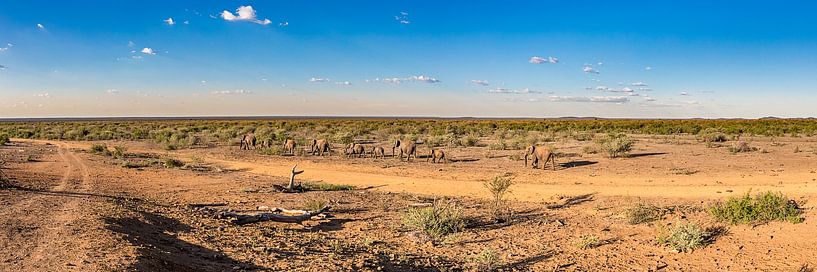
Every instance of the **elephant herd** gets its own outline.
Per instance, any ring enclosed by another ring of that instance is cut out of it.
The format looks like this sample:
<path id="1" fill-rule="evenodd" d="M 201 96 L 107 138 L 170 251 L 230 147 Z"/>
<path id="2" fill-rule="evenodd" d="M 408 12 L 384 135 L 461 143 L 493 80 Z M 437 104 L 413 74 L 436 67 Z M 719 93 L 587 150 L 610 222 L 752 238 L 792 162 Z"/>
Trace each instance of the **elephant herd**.
<path id="1" fill-rule="evenodd" d="M 528 167 L 528 159 L 531 158 L 531 165 L 534 169 L 538 167 L 544 170 L 547 164 L 551 162 L 552 170 L 556 170 L 556 154 L 549 147 L 532 145 L 526 148 L 524 156 L 525 166 Z M 370 145 L 355 143 L 351 143 L 345 146 L 342 154 L 346 157 L 358 157 L 356 158 L 370 157 L 375 159 L 382 158 L 386 156 L 384 147 L 380 146 Z M 392 148 L 392 157 L 397 157 L 402 161 L 409 162 L 412 157 L 417 160 L 417 144 L 413 141 L 406 141 L 396 140 Z M 332 146 L 327 139 L 312 139 L 308 153 L 319 156 L 330 155 L 332 151 Z M 240 150 L 246 150 L 253 149 L 259 146 L 268 148 L 272 146 L 272 140 L 264 140 L 258 143 L 257 138 L 252 134 L 245 134 L 240 141 Z M 441 149 L 432 149 L 426 160 L 435 163 L 444 162 L 448 161 L 445 151 Z M 298 144 L 292 139 L 286 139 L 283 145 L 283 152 L 289 154 L 294 154 Z"/>

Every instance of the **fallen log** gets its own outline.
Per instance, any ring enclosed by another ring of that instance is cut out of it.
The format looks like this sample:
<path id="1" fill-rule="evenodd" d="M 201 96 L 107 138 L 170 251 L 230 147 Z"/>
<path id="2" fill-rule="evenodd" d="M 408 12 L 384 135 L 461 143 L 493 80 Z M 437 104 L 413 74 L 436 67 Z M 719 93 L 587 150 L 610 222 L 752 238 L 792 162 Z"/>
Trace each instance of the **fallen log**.
<path id="1" fill-rule="evenodd" d="M 269 212 L 254 214 L 241 214 L 230 211 L 221 212 L 218 217 L 221 218 L 227 218 L 237 225 L 241 225 L 266 221 L 271 221 L 289 223 L 300 223 L 304 221 L 312 219 L 314 217 L 319 216 L 331 209 L 329 205 L 319 210 L 315 211 L 292 210 L 286 209 L 276 208 Z"/>

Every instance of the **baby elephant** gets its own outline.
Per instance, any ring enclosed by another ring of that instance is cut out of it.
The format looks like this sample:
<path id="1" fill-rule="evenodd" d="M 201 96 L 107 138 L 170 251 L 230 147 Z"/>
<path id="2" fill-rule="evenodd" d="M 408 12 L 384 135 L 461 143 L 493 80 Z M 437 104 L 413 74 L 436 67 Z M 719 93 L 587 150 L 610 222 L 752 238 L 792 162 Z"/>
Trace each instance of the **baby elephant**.
<path id="1" fill-rule="evenodd" d="M 359 158 L 365 155 L 365 148 L 363 145 L 359 144 L 352 143 L 347 146 L 347 147 L 345 151 L 346 155 L 347 158 L 353 155 L 357 155 L 358 159 Z"/>
<path id="2" fill-rule="evenodd" d="M 287 139 L 284 144 L 284 153 L 287 153 L 295 155 L 296 142 L 295 141 L 291 139 Z"/>
<path id="3" fill-rule="evenodd" d="M 371 153 L 373 158 L 375 159 L 379 157 L 380 159 L 385 158 L 385 152 L 383 147 L 373 147 Z"/>
<path id="4" fill-rule="evenodd" d="M 544 170 L 548 162 L 552 162 L 552 170 L 555 171 L 556 169 L 556 157 L 554 153 L 548 148 L 543 146 L 530 146 L 526 148 L 525 159 L 525 165 L 527 168 L 528 156 L 532 157 L 532 165 L 535 169 L 537 166 L 541 166 L 541 169 Z"/>
<path id="5" fill-rule="evenodd" d="M 433 163 L 444 162 L 444 163 L 447 162 L 446 156 L 444 151 L 439 149 L 432 149 L 431 154 L 429 158 L 427 158 L 427 162 L 430 158 Z"/>

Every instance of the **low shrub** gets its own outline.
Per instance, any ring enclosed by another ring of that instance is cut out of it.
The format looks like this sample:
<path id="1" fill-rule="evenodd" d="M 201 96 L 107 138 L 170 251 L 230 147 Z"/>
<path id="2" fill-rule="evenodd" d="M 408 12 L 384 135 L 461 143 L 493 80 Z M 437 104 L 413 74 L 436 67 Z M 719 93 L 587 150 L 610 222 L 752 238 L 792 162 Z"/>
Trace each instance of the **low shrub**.
<path id="1" fill-rule="evenodd" d="M 481 252 L 474 258 L 475 268 L 476 271 L 493 271 L 497 268 L 499 264 L 500 258 L 499 254 L 494 250 L 490 248 L 486 248 Z"/>
<path id="2" fill-rule="evenodd" d="M 163 165 L 167 168 L 176 168 L 184 166 L 184 162 L 181 161 L 177 159 L 171 158 L 166 158 L 165 160 L 164 158 Z"/>
<path id="3" fill-rule="evenodd" d="M 439 238 L 446 235 L 458 232 L 463 230 L 465 226 L 465 220 L 461 208 L 456 203 L 442 200 L 438 200 L 433 203 L 431 207 L 414 208 L 410 208 L 403 218 L 403 224 L 407 227 L 414 230 L 422 231 L 434 238 Z"/>
<path id="4" fill-rule="evenodd" d="M 701 141 L 706 143 L 723 142 L 727 141 L 728 139 L 727 135 L 716 128 L 708 128 L 699 132 L 698 136 Z"/>
<path id="5" fill-rule="evenodd" d="M 334 184 L 324 183 L 305 183 L 304 186 L 306 190 L 315 191 L 349 191 L 354 190 L 357 188 L 351 185 Z"/>
<path id="6" fill-rule="evenodd" d="M 513 183 L 512 178 L 504 176 L 498 176 L 486 181 L 482 184 L 490 193 L 492 197 L 491 210 L 491 215 L 496 222 L 506 222 L 510 220 L 512 215 L 512 211 L 506 204 L 505 196 L 510 192 L 510 188 Z"/>
<path id="7" fill-rule="evenodd" d="M 696 249 L 706 246 L 713 235 L 697 224 L 691 223 L 678 223 L 680 224 L 675 224 L 666 229 L 659 230 L 659 235 L 657 238 L 657 242 L 662 245 L 667 246 L 678 252 L 690 252 Z"/>
<path id="8" fill-rule="evenodd" d="M 731 146 L 730 146 L 728 150 L 732 153 L 739 153 L 756 151 L 758 149 L 753 147 L 751 147 L 747 142 L 741 141 L 740 141 Z"/>
<path id="9" fill-rule="evenodd" d="M 10 142 L 10 137 L 6 134 L 0 134 L 0 145 L 4 145 Z"/>
<path id="10" fill-rule="evenodd" d="M 611 158 L 624 157 L 628 155 L 636 141 L 633 139 L 623 134 L 611 134 L 606 137 L 596 140 L 596 151 L 602 152 L 606 154 Z"/>
<path id="11" fill-rule="evenodd" d="M 127 148 L 123 146 L 114 146 L 114 150 L 111 153 L 112 156 L 116 158 L 124 158 L 126 154 Z"/>
<path id="12" fill-rule="evenodd" d="M 94 154 L 106 155 L 110 155 L 112 153 L 108 150 L 107 145 L 103 144 L 93 144 L 89 150 L 89 152 L 90 152 Z"/>
<path id="13" fill-rule="evenodd" d="M 640 203 L 635 206 L 627 210 L 626 215 L 627 220 L 629 224 L 638 224 L 650 222 L 654 221 L 659 220 L 664 213 L 662 209 L 656 206 L 647 204 Z"/>
<path id="14" fill-rule="evenodd" d="M 742 224 L 763 223 L 773 221 L 781 221 L 795 223 L 801 223 L 804 219 L 800 216 L 802 212 L 795 201 L 789 199 L 781 193 L 776 193 L 768 191 L 757 195 L 753 197 L 748 193 L 741 197 L 735 197 L 729 198 L 726 202 L 713 205 L 710 209 L 710 212 L 715 219 L 733 224 Z"/>

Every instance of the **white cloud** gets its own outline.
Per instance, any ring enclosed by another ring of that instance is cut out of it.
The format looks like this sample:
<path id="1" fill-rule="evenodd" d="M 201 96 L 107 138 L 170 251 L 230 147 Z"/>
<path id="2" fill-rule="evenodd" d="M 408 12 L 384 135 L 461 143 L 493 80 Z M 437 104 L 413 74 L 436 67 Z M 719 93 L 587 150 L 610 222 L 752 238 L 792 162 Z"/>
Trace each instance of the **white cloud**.
<path id="1" fill-rule="evenodd" d="M 470 82 L 473 84 L 484 86 L 489 86 L 490 84 L 490 82 L 486 80 L 471 80 Z"/>
<path id="2" fill-rule="evenodd" d="M 612 89 L 606 86 L 597 86 L 595 89 L 599 91 L 611 91 Z"/>
<path id="3" fill-rule="evenodd" d="M 585 66 L 583 69 L 584 72 L 586 73 L 599 74 L 599 71 L 594 68 L 590 66 Z"/>
<path id="4" fill-rule="evenodd" d="M 549 57 L 545 58 L 536 56 L 534 56 L 529 59 L 529 63 L 534 64 L 548 63 L 552 63 L 555 64 L 559 62 L 559 59 L 555 57 Z"/>
<path id="5" fill-rule="evenodd" d="M 253 92 L 241 89 L 236 89 L 238 90 L 233 90 L 215 91 L 211 92 L 212 94 L 221 95 L 241 95 L 250 94 Z"/>
<path id="6" fill-rule="evenodd" d="M 0 52 L 4 52 L 12 48 L 14 45 L 10 43 L 7 43 L 5 47 L 0 47 Z"/>
<path id="7" fill-rule="evenodd" d="M 441 81 L 435 78 L 421 75 L 418 76 L 412 76 L 408 78 L 409 80 L 414 81 L 422 82 L 427 83 L 438 83 Z"/>
<path id="8" fill-rule="evenodd" d="M 185 20 L 184 22 L 183 20 L 183 24 L 188 25 L 190 24 L 189 20 Z"/>
<path id="9" fill-rule="evenodd" d="M 162 20 L 168 25 L 174 25 L 176 24 L 173 19 L 174 18 L 169 18 L 165 20 Z"/>
<path id="10" fill-rule="evenodd" d="M 132 41 L 128 41 L 128 47 L 131 48 L 135 47 L 137 45 Z"/>
<path id="11" fill-rule="evenodd" d="M 645 68 L 646 71 L 651 71 L 652 69 L 652 67 L 648 66 L 646 67 Z"/>
<path id="12" fill-rule="evenodd" d="M 50 98 L 50 94 L 46 92 L 44 93 L 37 94 L 33 95 L 36 97 L 45 98 Z"/>
<path id="13" fill-rule="evenodd" d="M 252 6 L 241 6 L 236 9 L 236 13 L 234 14 L 226 10 L 221 13 L 222 18 L 227 21 L 246 21 L 262 25 L 268 25 L 272 22 L 268 19 L 258 20 L 256 13 Z"/>
<path id="14" fill-rule="evenodd" d="M 116 94 L 120 93 L 119 92 L 119 90 L 115 89 L 109 89 L 105 91 L 107 92 L 106 93 L 111 95 Z"/>
<path id="15" fill-rule="evenodd" d="M 654 89 L 645 87 L 641 87 L 636 89 L 639 91 L 651 91 Z"/>
<path id="16" fill-rule="evenodd" d="M 633 93 L 634 91 L 634 90 L 628 87 L 623 87 L 622 89 L 618 90 L 609 90 L 612 92 L 618 92 L 629 93 Z"/>
<path id="17" fill-rule="evenodd" d="M 309 82 L 328 82 L 331 80 L 327 78 L 319 78 L 313 77 L 309 79 Z"/>
<path id="18" fill-rule="evenodd" d="M 576 102 L 599 103 L 626 103 L 630 101 L 628 97 L 624 96 L 596 96 L 588 97 L 566 96 L 549 96 L 548 99 L 554 102 Z"/>
<path id="19" fill-rule="evenodd" d="M 41 30 L 45 30 L 45 26 L 39 23 L 38 24 L 37 22 L 36 27 Z"/>
<path id="20" fill-rule="evenodd" d="M 156 55 L 156 53 L 152 48 L 146 47 L 140 51 L 140 52 L 147 55 Z"/>
<path id="21" fill-rule="evenodd" d="M 399 78 L 395 77 L 391 78 L 377 78 L 369 80 L 365 80 L 365 82 L 375 82 L 390 83 L 399 84 L 405 82 L 410 82 L 433 83 L 437 83 L 442 82 L 436 78 L 422 75 L 415 75 L 417 76 L 412 76 L 404 78 Z"/>
<path id="22" fill-rule="evenodd" d="M 638 81 L 640 82 L 635 82 L 630 85 L 640 87 L 644 87 L 649 86 L 646 83 L 642 82 Z"/>
<path id="23" fill-rule="evenodd" d="M 284 27 L 289 26 L 289 23 L 287 21 L 283 21 L 285 22 L 282 22 L 278 24 L 280 27 Z"/>
<path id="24" fill-rule="evenodd" d="M 541 93 L 540 91 L 530 90 L 529 88 L 519 89 L 514 89 L 498 88 L 494 88 L 488 90 L 489 93 L 506 94 L 537 94 Z"/>
<path id="25" fill-rule="evenodd" d="M 647 101 L 651 102 L 653 101 L 657 101 L 653 98 L 648 96 L 644 96 L 644 100 Z"/>
<path id="26" fill-rule="evenodd" d="M 689 93 L 687 92 L 681 92 L 680 95 L 683 96 L 689 96 Z"/>
<path id="27" fill-rule="evenodd" d="M 348 86 L 353 84 L 349 81 L 337 81 L 339 82 L 335 82 L 335 84 L 340 85 L 346 85 Z"/>
<path id="28" fill-rule="evenodd" d="M 0 70 L 5 70 L 6 68 L 6 66 L 0 65 Z"/>

